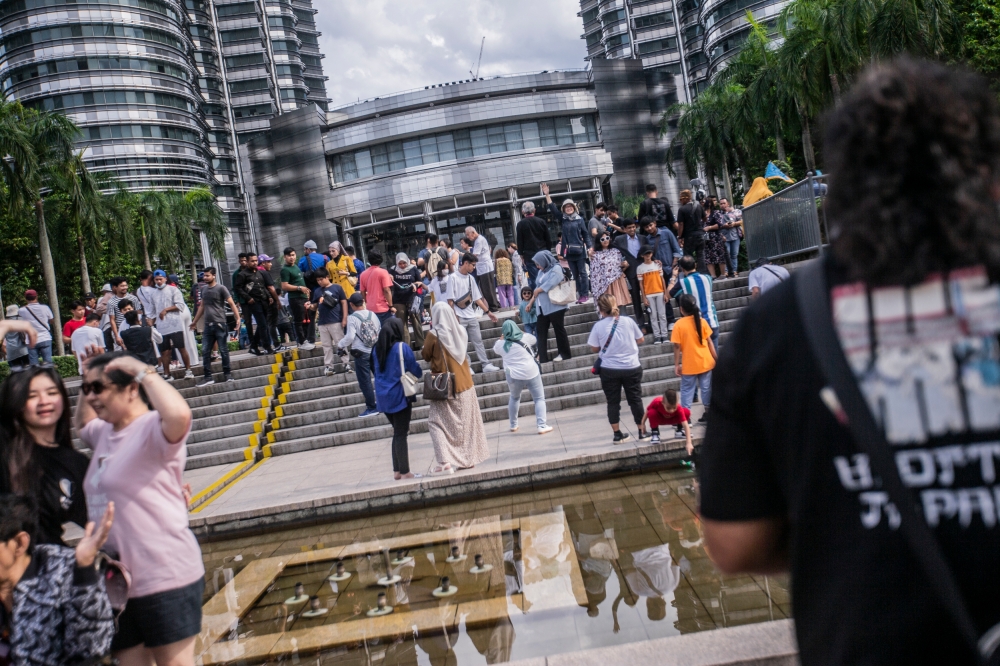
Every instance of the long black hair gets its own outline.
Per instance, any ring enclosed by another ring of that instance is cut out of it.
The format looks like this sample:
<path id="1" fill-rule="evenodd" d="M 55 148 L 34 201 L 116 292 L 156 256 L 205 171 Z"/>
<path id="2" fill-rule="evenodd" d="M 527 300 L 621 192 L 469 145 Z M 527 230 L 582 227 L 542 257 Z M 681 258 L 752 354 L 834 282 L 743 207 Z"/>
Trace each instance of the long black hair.
<path id="1" fill-rule="evenodd" d="M 402 342 L 404 338 L 403 325 L 397 317 L 390 317 L 382 325 L 375 349 L 376 356 L 378 363 L 378 367 L 384 372 L 387 366 L 388 355 L 396 342 Z"/>
<path id="2" fill-rule="evenodd" d="M 699 339 L 699 344 L 703 343 L 702 321 L 701 316 L 700 309 L 696 300 L 692 294 L 683 294 L 679 299 L 679 304 L 682 314 L 686 316 L 693 316 L 695 328 Z"/>
<path id="3" fill-rule="evenodd" d="M 55 446 L 72 450 L 71 413 L 69 397 L 59 374 L 54 368 L 34 366 L 20 372 L 12 373 L 0 387 L 0 492 L 13 492 L 21 495 L 34 493 L 42 472 L 35 457 L 35 440 L 27 428 L 24 418 L 25 407 L 29 396 L 31 383 L 36 377 L 43 376 L 50 378 L 59 390 L 62 401 L 62 413 L 56 425 Z"/>

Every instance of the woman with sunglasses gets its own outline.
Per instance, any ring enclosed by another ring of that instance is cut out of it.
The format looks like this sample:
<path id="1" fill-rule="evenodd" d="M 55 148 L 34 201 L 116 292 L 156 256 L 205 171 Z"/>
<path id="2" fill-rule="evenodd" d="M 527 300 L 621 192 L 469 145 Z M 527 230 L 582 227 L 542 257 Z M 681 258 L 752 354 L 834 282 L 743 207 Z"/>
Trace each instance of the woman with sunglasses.
<path id="1" fill-rule="evenodd" d="M 204 569 L 199 545 L 188 527 L 188 515 L 182 478 L 186 457 L 186 442 L 192 423 L 191 411 L 183 397 L 150 366 L 122 353 L 106 353 L 86 360 L 75 422 L 78 434 L 94 451 L 84 484 L 91 517 L 99 517 L 108 503 L 113 501 L 117 512 L 107 543 L 133 575 L 127 606 L 119 619 L 119 629 L 112 643 L 113 656 L 124 666 L 155 664 L 194 665 L 194 640 L 200 630 Z"/>
<path id="2" fill-rule="evenodd" d="M 628 285 L 622 266 L 624 259 L 618 249 L 611 246 L 611 234 L 605 231 L 598 235 L 590 262 L 591 280 L 591 289 L 595 302 L 605 293 L 609 293 L 615 297 L 617 303 L 627 303 L 631 301 Z"/>
<path id="3" fill-rule="evenodd" d="M 38 532 L 35 536 L 37 543 L 62 545 L 62 525 L 70 521 L 84 528 L 87 522 L 87 509 L 83 486 L 89 460 L 72 446 L 70 402 L 61 378 L 55 368 L 32 366 L 13 373 L 0 387 L 0 494 L 11 493 L 30 498 L 38 508 Z M 22 325 L 18 333 L 35 332 L 32 327 L 23 322 L 10 322 Z M 6 322 L 0 322 L 0 327 L 15 330 Z"/>

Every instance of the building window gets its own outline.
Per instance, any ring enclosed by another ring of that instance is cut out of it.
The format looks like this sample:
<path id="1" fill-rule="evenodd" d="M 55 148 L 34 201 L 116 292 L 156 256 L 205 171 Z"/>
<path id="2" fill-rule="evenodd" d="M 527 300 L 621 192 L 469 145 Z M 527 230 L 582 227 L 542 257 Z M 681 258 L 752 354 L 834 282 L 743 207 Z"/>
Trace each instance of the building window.
<path id="1" fill-rule="evenodd" d="M 412 167 L 452 160 L 540 147 L 579 144 L 599 141 L 594 115 L 567 116 L 485 126 L 411 138 L 404 141 L 395 141 L 374 145 L 364 149 L 336 155 L 332 158 L 335 183 L 344 182 Z"/>
<path id="2" fill-rule="evenodd" d="M 261 105 L 239 106 L 233 108 L 235 118 L 248 118 L 269 115 L 273 113 L 273 107 L 269 104 L 259 104 Z"/>
<path id="3" fill-rule="evenodd" d="M 260 33 L 257 27 L 244 29 L 220 31 L 220 38 L 223 43 L 231 43 L 245 41 L 260 40 Z"/>
<path id="4" fill-rule="evenodd" d="M 162 62 L 132 58 L 122 58 L 107 57 L 101 58 L 76 59 L 53 61 L 14 69 L 9 78 L 5 78 L 3 84 L 5 90 L 16 84 L 45 75 L 69 72 L 99 70 L 124 70 L 143 71 L 164 74 L 188 81 L 189 77 L 187 71 L 171 64 Z"/>
<path id="5" fill-rule="evenodd" d="M 678 49 L 677 41 L 676 37 L 670 37 L 662 39 L 646 42 L 642 42 L 638 44 L 638 51 L 639 55 L 644 55 L 660 51 L 672 52 Z"/>
<path id="6" fill-rule="evenodd" d="M 245 92 L 261 90 L 267 90 L 269 87 L 267 78 L 260 78 L 258 79 L 254 79 L 232 82 L 230 84 L 230 92 L 234 94 Z"/>
<path id="7" fill-rule="evenodd" d="M 653 14 L 635 18 L 634 21 L 634 27 L 637 29 L 651 28 L 659 26 L 672 25 L 673 21 L 672 14 L 668 12 Z"/>
<path id="8" fill-rule="evenodd" d="M 599 7 L 595 7 L 587 11 L 582 14 L 583 23 L 585 24 L 589 23 L 597 18 L 599 13 Z"/>
<path id="9" fill-rule="evenodd" d="M 87 92 L 49 97 L 42 100 L 34 100 L 25 105 L 41 110 L 52 111 L 94 105 L 146 104 L 169 107 L 190 112 L 196 111 L 193 104 L 183 98 L 168 94 L 137 91 L 109 91 L 101 91 Z"/>
<path id="10" fill-rule="evenodd" d="M 609 37 L 605 42 L 607 50 L 609 50 L 622 45 L 626 45 L 630 43 L 629 35 L 624 33 Z"/>
<path id="11" fill-rule="evenodd" d="M 252 2 L 242 2 L 242 3 L 223 5 L 217 5 L 216 9 L 219 19 L 230 17 L 244 15 L 257 15 L 256 3 Z"/>
<path id="12" fill-rule="evenodd" d="M 587 35 L 586 36 L 586 43 L 588 47 L 592 47 L 600 43 L 602 36 L 602 32 L 598 30 Z"/>
<path id="13" fill-rule="evenodd" d="M 26 45 L 48 41 L 84 37 L 118 37 L 142 39 L 156 42 L 167 45 L 187 53 L 187 47 L 183 42 L 170 34 L 151 29 L 133 26 L 105 24 L 76 24 L 18 33 L 2 40 L 4 51 L 8 52 Z"/>
<path id="14" fill-rule="evenodd" d="M 626 20 L 626 13 L 624 9 L 623 9 L 605 14 L 602 18 L 602 23 L 605 28 L 616 23 Z"/>
<path id="15" fill-rule="evenodd" d="M 171 139 L 200 143 L 201 136 L 193 132 L 177 128 L 165 126 L 137 125 L 107 125 L 98 127 L 90 127 L 83 130 L 84 140 L 100 140 L 130 138 L 148 138 Z"/>
<path id="16" fill-rule="evenodd" d="M 71 5 L 76 8 L 84 4 L 99 4 L 104 5 L 113 4 L 150 10 L 169 17 L 176 20 L 179 16 L 165 4 L 154 0 L 15 0 L 11 2 L 5 2 L 0 8 L 0 18 L 4 18 L 15 13 L 31 9 L 38 9 L 46 7 L 53 7 Z"/>
<path id="17" fill-rule="evenodd" d="M 719 20 L 732 14 L 748 8 L 756 4 L 760 4 L 762 0 L 727 0 L 715 8 L 706 16 L 705 23 L 706 29 L 713 27 Z"/>
<path id="18" fill-rule="evenodd" d="M 235 68 L 256 65 L 265 63 L 265 57 L 263 52 L 258 52 L 244 55 L 226 57 L 225 61 L 227 68 Z"/>

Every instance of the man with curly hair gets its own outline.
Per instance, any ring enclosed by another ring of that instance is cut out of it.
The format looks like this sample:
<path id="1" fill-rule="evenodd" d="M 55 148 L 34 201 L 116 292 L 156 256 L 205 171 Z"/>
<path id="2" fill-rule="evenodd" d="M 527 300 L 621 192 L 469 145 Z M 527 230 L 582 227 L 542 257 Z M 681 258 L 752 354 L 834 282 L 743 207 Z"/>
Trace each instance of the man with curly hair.
<path id="1" fill-rule="evenodd" d="M 954 664 L 999 663 L 989 653 L 1000 628 L 1000 335 L 1000 109 L 985 80 L 962 69 L 905 58 L 868 69 L 827 119 L 824 153 L 830 179 L 827 206 L 832 251 L 755 299 L 722 350 L 715 373 L 712 410 L 700 460 L 701 510 L 707 549 L 725 573 L 792 571 L 792 600 L 801 664 Z"/>

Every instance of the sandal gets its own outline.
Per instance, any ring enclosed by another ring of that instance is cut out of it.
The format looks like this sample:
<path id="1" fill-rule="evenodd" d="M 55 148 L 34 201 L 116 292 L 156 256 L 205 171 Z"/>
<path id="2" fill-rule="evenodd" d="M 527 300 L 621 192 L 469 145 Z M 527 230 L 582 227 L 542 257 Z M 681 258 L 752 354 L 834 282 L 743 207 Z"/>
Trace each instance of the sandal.
<path id="1" fill-rule="evenodd" d="M 454 474 L 454 470 L 450 464 L 451 463 L 446 463 L 442 464 L 437 464 L 432 467 L 429 473 L 430 476 L 438 476 Z"/>

